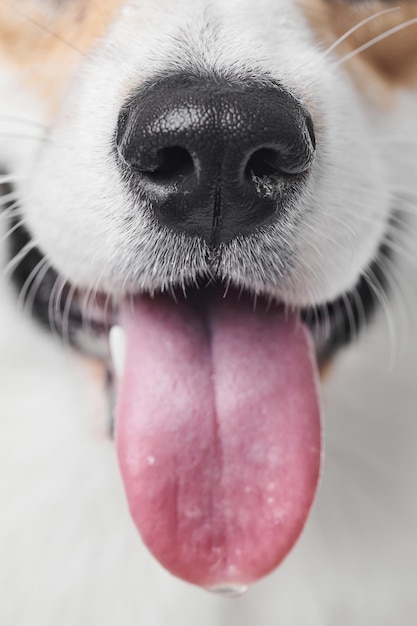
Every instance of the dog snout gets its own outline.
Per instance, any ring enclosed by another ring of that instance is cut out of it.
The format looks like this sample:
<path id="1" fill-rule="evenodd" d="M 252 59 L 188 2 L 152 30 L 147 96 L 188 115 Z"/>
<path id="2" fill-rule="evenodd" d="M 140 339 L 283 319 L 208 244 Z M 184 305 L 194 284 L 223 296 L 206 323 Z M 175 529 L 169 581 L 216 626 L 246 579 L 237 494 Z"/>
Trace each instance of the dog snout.
<path id="1" fill-rule="evenodd" d="M 226 242 L 240 235 L 248 235 L 283 215 L 289 196 L 298 192 L 300 180 L 309 172 L 315 153 L 315 139 L 312 119 L 307 110 L 287 91 L 278 85 L 239 83 L 178 76 L 162 80 L 143 89 L 130 100 L 119 116 L 116 142 L 119 161 L 132 192 L 147 202 L 159 223 L 171 229 L 204 239 L 211 244 Z"/>

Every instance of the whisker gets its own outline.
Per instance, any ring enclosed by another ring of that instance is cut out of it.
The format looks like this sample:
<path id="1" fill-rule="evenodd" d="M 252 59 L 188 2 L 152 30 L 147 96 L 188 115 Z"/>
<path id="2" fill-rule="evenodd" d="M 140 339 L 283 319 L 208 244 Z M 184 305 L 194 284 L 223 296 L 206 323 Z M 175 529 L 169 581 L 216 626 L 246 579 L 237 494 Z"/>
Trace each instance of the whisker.
<path id="1" fill-rule="evenodd" d="M 17 303 L 18 307 L 25 309 L 25 305 L 27 302 L 27 297 L 28 293 L 32 290 L 33 286 L 33 282 L 39 275 L 42 271 L 42 270 L 46 265 L 46 272 L 49 266 L 49 262 L 44 256 L 36 265 L 30 273 L 26 279 L 20 291 L 18 296 Z M 33 307 L 31 307 L 29 312 L 31 313 Z M 33 306 L 33 300 L 32 303 Z"/>
<path id="2" fill-rule="evenodd" d="M 23 139 L 27 140 L 40 141 L 44 143 L 49 142 L 48 138 L 44 135 L 37 135 L 39 136 L 33 135 L 25 134 L 6 131 L 0 131 L 0 137 L 12 139 Z"/>
<path id="3" fill-rule="evenodd" d="M 55 280 L 49 297 L 48 308 L 48 317 L 49 327 L 51 332 L 54 336 L 59 337 L 59 328 L 58 326 L 59 320 L 62 324 L 62 314 L 59 309 L 59 305 L 61 298 L 63 289 L 64 289 L 66 281 L 58 274 Z"/>
<path id="4" fill-rule="evenodd" d="M 399 241 L 392 241 L 392 233 L 388 233 L 383 239 L 383 241 L 387 247 L 388 247 L 399 257 L 403 258 L 412 264 L 413 267 L 417 267 L 417 259 L 413 253 L 412 249 L 408 250 L 405 246 L 407 246 L 407 239 L 404 235 Z M 411 238 L 409 242 L 411 248 Z"/>
<path id="5" fill-rule="evenodd" d="M 1 233 L 5 232 L 5 228 L 8 228 L 15 225 L 15 217 L 22 218 L 20 201 L 17 200 L 11 204 L 7 203 L 3 206 L 0 202 L 0 218 L 2 226 L 1 227 Z M 7 238 L 7 235 L 4 236 Z"/>
<path id="6" fill-rule="evenodd" d="M 0 184 L 4 184 L 11 183 L 21 180 L 24 178 L 22 175 L 14 174 L 6 174 L 4 175 L 0 175 Z"/>
<path id="7" fill-rule="evenodd" d="M 169 284 L 167 288 L 167 289 L 175 303 L 178 304 L 178 301 L 177 296 L 175 292 L 174 288 L 172 284 Z M 132 301 L 133 303 L 133 300 Z"/>
<path id="8" fill-rule="evenodd" d="M 347 31 L 326 49 L 323 54 L 323 57 L 327 57 L 337 47 L 344 41 L 363 26 L 376 19 L 386 14 L 399 10 L 400 7 L 393 7 L 378 12 L 362 20 L 354 26 Z"/>
<path id="9" fill-rule="evenodd" d="M 61 326 L 62 332 L 62 336 L 65 345 L 70 346 L 70 316 L 71 306 L 73 302 L 77 289 L 76 285 L 72 285 L 66 297 L 62 315 L 62 322 Z"/>
<path id="10" fill-rule="evenodd" d="M 351 218 L 356 222 L 361 224 L 378 225 L 387 219 L 399 221 L 395 214 L 387 216 L 385 209 L 382 214 L 383 219 L 381 221 L 381 214 L 377 212 L 371 215 L 366 215 L 363 211 L 363 207 L 359 206 L 356 210 L 344 210 L 343 217 L 346 218 Z M 417 216 L 417 205 L 413 202 L 402 199 L 401 204 L 397 211 L 405 218 L 406 216 L 415 217 Z M 402 226 L 402 222 L 400 219 L 397 227 L 401 230 Z M 339 218 L 335 221 L 339 221 L 343 225 L 343 220 Z"/>
<path id="11" fill-rule="evenodd" d="M 356 322 L 353 308 L 352 303 L 347 294 L 345 292 L 342 296 L 343 305 L 347 316 L 350 334 L 353 341 L 356 341 L 358 337 L 358 330 Z"/>
<path id="12" fill-rule="evenodd" d="M 1 216 L 6 217 L 10 215 L 15 209 L 20 208 L 20 195 L 16 192 L 11 192 L 10 194 L 6 194 L 3 196 L 0 195 L 0 212 Z"/>
<path id="13" fill-rule="evenodd" d="M 382 265 L 383 271 L 388 280 L 390 288 L 395 295 L 396 306 L 399 311 L 399 319 L 397 324 L 398 332 L 397 334 L 400 351 L 405 347 L 408 341 L 407 327 L 409 329 L 414 325 L 415 315 L 416 296 L 413 289 L 404 276 L 399 273 L 394 263 L 388 257 Z"/>
<path id="14" fill-rule="evenodd" d="M 58 33 L 49 28 L 48 26 L 39 21 L 34 17 L 19 9 L 7 0 L 2 0 L 11 10 L 39 28 L 56 39 L 63 43 L 76 52 L 82 56 L 85 56 L 85 52 L 83 51 L 74 44 L 68 40 Z"/>
<path id="15" fill-rule="evenodd" d="M 231 287 L 231 279 L 229 276 L 226 282 L 223 294 L 223 299 L 226 299 L 229 291 Z"/>
<path id="16" fill-rule="evenodd" d="M 24 225 L 26 220 L 25 219 L 21 219 L 12 226 L 6 232 L 0 239 L 0 245 L 10 237 L 13 233 Z"/>
<path id="17" fill-rule="evenodd" d="M 109 310 L 114 311 L 116 303 L 116 298 L 109 291 L 106 296 L 104 304 L 104 318 L 106 321 L 106 327 L 108 332 L 110 329 L 107 324 L 108 314 L 109 316 Z"/>
<path id="18" fill-rule="evenodd" d="M 94 288 L 90 287 L 85 290 L 84 294 L 80 303 L 80 309 L 82 321 L 82 329 L 87 332 L 89 332 L 91 327 L 88 312 L 90 304 L 90 299 L 93 293 L 93 289 Z"/>
<path id="19" fill-rule="evenodd" d="M 0 219 L 2 219 L 5 221 L 11 220 L 16 218 L 20 218 L 22 216 L 20 202 L 18 202 L 5 209 L 1 208 L 0 209 Z"/>
<path id="20" fill-rule="evenodd" d="M 405 205 L 404 208 L 409 210 L 412 208 L 417 209 L 417 193 L 417 188 L 410 187 L 403 185 L 398 187 L 394 186 L 391 189 L 398 195 L 407 194 L 408 198 L 401 197 L 401 202 Z M 412 201 L 410 197 L 414 197 Z M 416 201 L 414 202 L 415 197 Z"/>
<path id="21" fill-rule="evenodd" d="M 364 51 L 383 40 L 405 29 L 410 26 L 417 24 L 417 17 L 408 20 L 399 25 L 391 28 L 379 35 L 374 37 L 370 40 L 344 56 L 336 62 L 336 66 L 339 66 L 355 57 Z"/>
<path id="22" fill-rule="evenodd" d="M 364 274 L 365 278 L 381 305 L 381 308 L 384 313 L 387 322 L 389 339 L 391 348 L 390 361 L 391 368 L 394 362 L 397 350 L 397 339 L 396 326 L 393 318 L 389 299 L 382 284 L 372 269 L 368 268 Z"/>
<path id="23" fill-rule="evenodd" d="M 352 294 L 354 300 L 354 304 L 357 314 L 358 324 L 358 328 L 356 334 L 356 339 L 358 339 L 359 332 L 358 331 L 359 329 L 363 329 L 365 333 L 368 325 L 367 321 L 367 317 L 365 307 L 361 296 L 357 289 L 353 289 Z"/>
<path id="24" fill-rule="evenodd" d="M 18 266 L 30 252 L 38 246 L 38 242 L 31 240 L 6 264 L 2 271 L 2 277 L 6 277 L 15 270 Z"/>
<path id="25" fill-rule="evenodd" d="M 89 314 L 89 310 L 91 303 L 93 307 L 97 305 L 97 300 L 96 300 L 99 289 L 100 282 L 102 278 L 106 271 L 107 267 L 105 265 L 95 281 L 94 285 L 91 285 L 86 291 L 82 300 L 80 304 L 80 311 L 82 320 L 82 324 L 83 330 L 90 331 L 91 329 L 91 317 Z M 104 316 L 106 319 L 106 314 L 108 310 L 109 302 L 109 298 L 110 294 L 107 294 L 104 309 Z"/>
<path id="26" fill-rule="evenodd" d="M 49 128 L 47 125 L 35 120 L 27 119 L 29 118 L 24 118 L 17 116 L 1 114 L 0 117 L 0 122 L 4 121 L 8 121 L 17 123 L 33 127 L 39 128 L 43 130 L 48 130 Z"/>

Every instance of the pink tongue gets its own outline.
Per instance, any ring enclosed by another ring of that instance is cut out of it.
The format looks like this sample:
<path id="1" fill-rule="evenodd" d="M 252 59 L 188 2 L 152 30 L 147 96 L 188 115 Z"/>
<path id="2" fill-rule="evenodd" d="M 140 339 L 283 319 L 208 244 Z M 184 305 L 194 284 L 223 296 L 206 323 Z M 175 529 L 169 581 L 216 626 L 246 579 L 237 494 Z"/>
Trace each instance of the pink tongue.
<path id="1" fill-rule="evenodd" d="M 270 572 L 282 561 L 297 539 L 305 523 L 318 483 L 321 441 L 316 369 L 308 332 L 295 318 L 285 318 L 277 311 L 253 313 L 251 305 L 216 299 L 199 309 L 189 301 L 176 304 L 162 296 L 155 299 L 141 298 L 124 309 L 122 322 L 127 335 L 127 359 L 120 389 L 117 418 L 117 444 L 119 461 L 132 516 L 145 543 L 161 564 L 178 577 L 195 584 L 208 587 L 251 583 Z"/>

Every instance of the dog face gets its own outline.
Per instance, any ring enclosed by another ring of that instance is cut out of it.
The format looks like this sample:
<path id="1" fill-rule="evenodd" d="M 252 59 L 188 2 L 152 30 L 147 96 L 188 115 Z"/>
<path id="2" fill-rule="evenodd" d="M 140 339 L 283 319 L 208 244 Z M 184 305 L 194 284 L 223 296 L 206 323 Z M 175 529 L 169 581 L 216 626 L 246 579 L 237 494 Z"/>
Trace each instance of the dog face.
<path id="1" fill-rule="evenodd" d="M 323 305 L 352 290 L 375 257 L 393 208 L 392 185 L 397 183 L 397 168 L 374 140 L 395 121 L 396 82 L 413 83 L 415 25 L 401 31 L 401 49 L 391 54 L 394 36 L 350 59 L 353 52 L 377 36 L 415 17 L 412 9 L 385 10 L 377 3 L 347 7 L 344 3 L 282 2 L 254 7 L 252 2 L 241 2 L 220 7 L 215 3 L 134 3 L 110 2 L 100 9 L 93 3 L 72 3 L 64 9 L 46 1 L 41 9 L 58 34 L 55 39 L 48 32 L 40 34 L 38 77 L 24 76 L 40 94 L 50 127 L 27 184 L 23 186 L 24 212 L 31 234 L 62 276 L 78 287 L 120 295 L 127 292 L 158 291 L 208 278 L 300 307 Z M 162 83 L 153 100 L 166 96 L 162 81 L 174 76 L 181 80 L 213 82 L 224 81 L 225 88 L 253 90 L 255 101 L 252 106 L 262 108 L 262 90 L 278 88 L 288 96 L 287 109 L 296 106 L 306 112 L 317 145 L 306 158 L 311 161 L 298 176 L 280 181 L 281 190 L 265 186 L 260 196 L 272 195 L 270 210 L 247 226 L 238 224 L 230 237 L 213 248 L 197 227 L 186 237 L 174 219 L 169 229 L 156 215 L 154 195 L 121 154 L 117 141 L 122 114 L 134 97 L 139 103 L 154 82 Z M 6 32 L 27 44 L 27 57 L 11 48 L 10 57 L 21 65 L 30 65 L 31 35 L 40 27 L 5 7 Z M 326 47 L 363 20 L 364 24 L 327 54 Z M 72 50 L 65 41 L 76 33 Z"/>
<path id="2" fill-rule="evenodd" d="M 173 4 L 124 3 L 107 34 L 81 62 L 64 103 L 54 115 L 52 127 L 25 193 L 25 214 L 30 230 L 57 269 L 72 282 L 83 287 L 114 292 L 166 289 L 171 284 L 190 284 L 201 276 L 212 276 L 256 293 L 266 293 L 295 306 L 309 306 L 329 302 L 352 288 L 374 257 L 392 209 L 387 168 L 374 141 L 384 115 L 367 106 L 362 95 L 345 76 L 346 67 L 338 67 L 333 57 L 324 55 L 302 10 L 292 2 L 268 3 L 255 8 L 251 2 L 218 6 L 214 3 L 198 3 L 192 7 L 182 2 Z M 138 190 L 133 194 L 129 180 L 132 172 L 120 166 L 121 156 L 115 144 L 121 113 L 132 97 L 141 98 L 151 83 L 174 75 L 202 77 L 207 82 L 218 80 L 237 85 L 254 82 L 260 108 L 263 89 L 276 84 L 312 117 L 318 149 L 304 179 L 288 183 L 285 214 L 280 220 L 273 216 L 262 230 L 242 239 L 221 242 L 221 253 L 212 255 L 210 247 L 196 237 L 185 237 L 157 221 L 141 181 L 132 181 Z M 371 222 L 364 228 L 363 211 Z"/>
<path id="3" fill-rule="evenodd" d="M 27 291 L 36 280 L 36 267 L 47 268 L 40 282 L 53 278 L 46 300 L 53 296 L 70 333 L 85 347 L 87 334 L 102 337 L 119 316 L 120 301 L 149 293 L 159 302 L 162 293 L 190 292 L 192 301 L 217 299 L 202 288 L 208 282 L 224 293 L 245 293 L 303 318 L 313 334 L 318 359 L 325 362 L 339 344 L 345 342 L 375 305 L 387 255 L 383 244 L 398 208 L 395 188 L 407 181 L 408 171 L 392 152 L 392 146 L 379 141 L 392 129 L 408 132 L 411 97 L 407 94 L 417 78 L 416 9 L 406 2 L 396 9 L 386 2 L 357 3 L 284 0 L 259 0 L 149 2 L 129 1 L 26 3 L 23 9 L 3 8 L 4 52 L 8 67 L 18 68 L 24 84 L 34 95 L 48 130 L 33 159 L 21 159 L 28 171 L 19 186 L 26 234 L 40 255 L 18 279 Z M 235 562 L 222 571 L 225 582 L 250 582 L 272 568 L 288 551 L 304 523 L 318 476 L 317 456 L 313 452 L 306 471 L 314 485 L 306 488 L 291 537 L 266 566 L 257 565 L 246 578 Z M 161 561 L 185 579 L 211 586 L 224 580 L 183 571 L 163 547 Z M 169 325 L 165 299 L 157 312 L 151 303 L 142 316 L 143 325 L 162 310 L 161 327 Z M 139 472 L 138 466 L 126 461 L 133 451 L 124 443 L 122 472 Z M 317 448 L 318 429 L 309 426 L 309 451 Z M 119 438 L 120 442 L 137 435 L 131 423 Z M 36 78 L 28 71 L 32 49 L 38 68 Z M 198 336 L 187 311 L 182 320 Z M 131 509 L 138 496 L 136 486 L 130 488 Z M 66 282 L 53 293 L 56 276 Z M 311 382 L 307 375 L 298 384 L 304 388 Z M 193 351 L 184 350 L 187 359 L 194 359 Z M 261 330 L 252 329 L 262 344 Z M 295 454 L 305 458 L 305 447 Z M 153 455 L 145 453 L 151 468 Z M 39 23 L 48 25 L 39 34 Z"/>

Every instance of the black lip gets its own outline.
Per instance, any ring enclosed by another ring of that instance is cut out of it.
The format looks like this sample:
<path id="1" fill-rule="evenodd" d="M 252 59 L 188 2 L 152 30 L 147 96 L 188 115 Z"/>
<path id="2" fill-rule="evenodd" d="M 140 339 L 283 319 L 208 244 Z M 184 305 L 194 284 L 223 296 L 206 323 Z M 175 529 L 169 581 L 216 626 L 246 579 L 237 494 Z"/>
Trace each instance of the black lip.
<path id="1" fill-rule="evenodd" d="M 25 292 L 24 304 L 26 304 L 30 296 L 32 288 L 36 288 L 36 292 L 33 298 L 31 309 L 32 316 L 44 327 L 51 330 L 53 316 L 58 327 L 58 320 L 63 317 L 63 312 L 69 302 L 71 288 L 69 284 L 60 282 L 60 277 L 51 265 L 42 273 L 42 280 L 36 285 L 36 267 L 41 267 L 45 258 L 39 248 L 35 247 L 29 250 L 16 265 L 11 274 L 11 279 L 19 294 L 23 288 Z M 10 258 L 15 258 L 30 245 L 31 237 L 27 229 L 21 224 L 12 234 L 9 238 L 9 248 Z M 83 323 L 82 314 L 77 300 L 73 300 L 69 307 L 68 313 L 72 325 L 77 326 Z M 56 303 L 51 302 L 51 297 L 53 293 L 57 294 Z M 13 219 L 10 224 L 17 223 L 17 220 Z"/>
<path id="2" fill-rule="evenodd" d="M 30 313 L 45 329 L 52 331 L 78 350 L 87 351 L 80 341 L 80 333 L 88 333 L 91 339 L 101 341 L 108 335 L 112 321 L 112 315 L 105 316 L 104 321 L 98 322 L 93 319 L 85 319 L 80 301 L 74 295 L 74 290 L 70 284 L 63 282 L 56 270 L 51 265 L 42 272 L 42 279 L 36 285 L 37 275 L 35 269 L 43 263 L 45 256 L 37 247 L 33 247 L 18 261 L 11 274 L 11 280 L 18 294 L 25 290 L 23 305 L 30 295 Z M 340 348 L 347 345 L 358 337 L 365 326 L 371 321 L 379 307 L 382 292 L 387 293 L 389 286 L 386 274 L 384 270 L 392 255 L 388 244 L 382 243 L 375 258 L 359 279 L 354 289 L 344 294 L 334 301 L 314 307 L 300 309 L 300 317 L 310 329 L 315 341 L 318 362 L 320 366 L 325 365 Z M 22 224 L 18 225 L 19 218 L 12 218 L 9 223 L 15 228 L 9 237 L 9 258 L 15 258 L 33 241 L 29 232 Z M 204 291 L 207 287 L 203 283 L 199 291 Z M 194 286 L 189 293 L 197 290 Z M 9 188 L 2 193 L 10 193 Z"/>
<path id="3" fill-rule="evenodd" d="M 360 277 L 354 289 L 344 294 L 332 302 L 315 307 L 301 309 L 301 319 L 309 326 L 315 340 L 318 361 L 320 365 L 325 365 L 339 349 L 357 339 L 361 332 L 372 320 L 380 306 L 383 295 L 389 292 L 389 284 L 385 270 L 386 266 L 391 260 L 392 253 L 390 247 L 385 243 L 381 243 L 376 256 Z"/>

